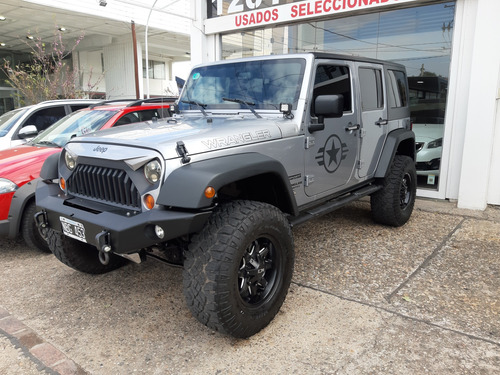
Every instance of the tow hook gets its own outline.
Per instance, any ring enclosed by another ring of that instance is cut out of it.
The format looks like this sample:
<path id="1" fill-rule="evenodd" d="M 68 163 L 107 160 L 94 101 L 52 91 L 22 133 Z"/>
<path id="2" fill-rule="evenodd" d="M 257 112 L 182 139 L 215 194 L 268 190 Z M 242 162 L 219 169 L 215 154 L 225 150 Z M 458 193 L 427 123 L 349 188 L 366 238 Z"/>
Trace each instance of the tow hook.
<path id="1" fill-rule="evenodd" d="M 111 247 L 110 233 L 107 231 L 103 231 L 96 235 L 96 242 L 98 243 L 98 247 L 99 255 L 98 253 L 99 260 L 103 265 L 107 265 L 109 262 L 110 257 L 109 254 L 112 248 Z"/>
<path id="2" fill-rule="evenodd" d="M 39 232 L 42 237 L 42 238 L 47 239 L 48 227 L 48 221 L 47 214 L 45 210 L 42 210 L 42 211 L 35 213 L 34 218 L 36 224 Z"/>

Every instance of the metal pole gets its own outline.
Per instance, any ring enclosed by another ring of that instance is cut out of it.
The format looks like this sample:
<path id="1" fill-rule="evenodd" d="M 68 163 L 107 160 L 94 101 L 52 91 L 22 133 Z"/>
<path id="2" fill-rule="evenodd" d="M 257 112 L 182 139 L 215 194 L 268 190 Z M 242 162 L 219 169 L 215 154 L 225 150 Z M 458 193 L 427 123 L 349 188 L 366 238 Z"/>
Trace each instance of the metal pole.
<path id="1" fill-rule="evenodd" d="M 149 82 L 149 68 L 148 47 L 148 33 L 149 23 L 150 17 L 154 7 L 158 0 L 155 0 L 153 4 L 150 9 L 147 20 L 146 24 L 145 33 L 145 54 L 146 74 L 146 98 L 150 99 Z"/>
<path id="2" fill-rule="evenodd" d="M 136 95 L 136 99 L 140 99 L 139 82 L 138 62 L 137 49 L 137 45 L 136 34 L 135 23 L 132 19 L 131 23 L 132 33 L 133 45 L 134 67 L 135 89 Z"/>

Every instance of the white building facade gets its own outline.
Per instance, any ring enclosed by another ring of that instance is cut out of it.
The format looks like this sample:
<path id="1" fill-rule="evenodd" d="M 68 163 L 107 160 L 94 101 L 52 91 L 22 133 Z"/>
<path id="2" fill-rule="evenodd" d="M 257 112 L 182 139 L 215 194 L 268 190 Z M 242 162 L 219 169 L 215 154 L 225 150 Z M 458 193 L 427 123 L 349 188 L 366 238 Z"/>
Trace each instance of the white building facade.
<path id="1" fill-rule="evenodd" d="M 193 64 L 230 58 L 311 51 L 325 51 L 358 55 L 399 62 L 406 65 L 410 83 L 410 101 L 413 105 L 412 116 L 417 143 L 429 136 L 428 153 L 433 159 L 426 161 L 423 150 L 416 154 L 419 173 L 418 195 L 422 197 L 455 200 L 460 208 L 483 210 L 488 204 L 500 206 L 500 23 L 497 19 L 500 12 L 500 0 L 456 0 L 451 1 L 399 0 L 191 0 L 193 24 L 191 31 L 191 60 Z"/>

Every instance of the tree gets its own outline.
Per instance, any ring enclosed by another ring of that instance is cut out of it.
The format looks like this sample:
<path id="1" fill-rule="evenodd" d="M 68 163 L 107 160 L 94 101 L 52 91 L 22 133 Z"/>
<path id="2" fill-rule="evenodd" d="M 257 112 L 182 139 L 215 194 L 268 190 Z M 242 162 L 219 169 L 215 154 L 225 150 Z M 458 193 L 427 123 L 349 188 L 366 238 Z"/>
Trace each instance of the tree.
<path id="1" fill-rule="evenodd" d="M 7 77 L 6 83 L 18 90 L 18 95 L 20 103 L 27 104 L 37 103 L 41 101 L 65 98 L 81 98 L 86 97 L 99 82 L 87 86 L 85 91 L 79 88 L 79 74 L 78 69 L 72 66 L 70 57 L 83 38 L 83 35 L 77 38 L 73 46 L 68 50 L 64 44 L 61 31 L 56 27 L 53 40 L 50 44 L 45 44 L 39 36 L 25 42 L 30 48 L 32 57 L 28 63 L 21 63 L 11 66 L 10 61 L 4 60 L 3 69 Z"/>

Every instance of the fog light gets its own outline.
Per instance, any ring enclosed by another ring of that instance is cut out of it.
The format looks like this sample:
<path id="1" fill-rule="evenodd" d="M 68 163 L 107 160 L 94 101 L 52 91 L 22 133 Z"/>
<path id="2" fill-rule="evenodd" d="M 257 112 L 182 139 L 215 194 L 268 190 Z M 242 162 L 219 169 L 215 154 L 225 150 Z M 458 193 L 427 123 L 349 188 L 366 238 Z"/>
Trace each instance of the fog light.
<path id="1" fill-rule="evenodd" d="M 163 239 L 165 235 L 163 228 L 157 225 L 155 225 L 155 232 L 156 236 L 160 239 Z"/>

